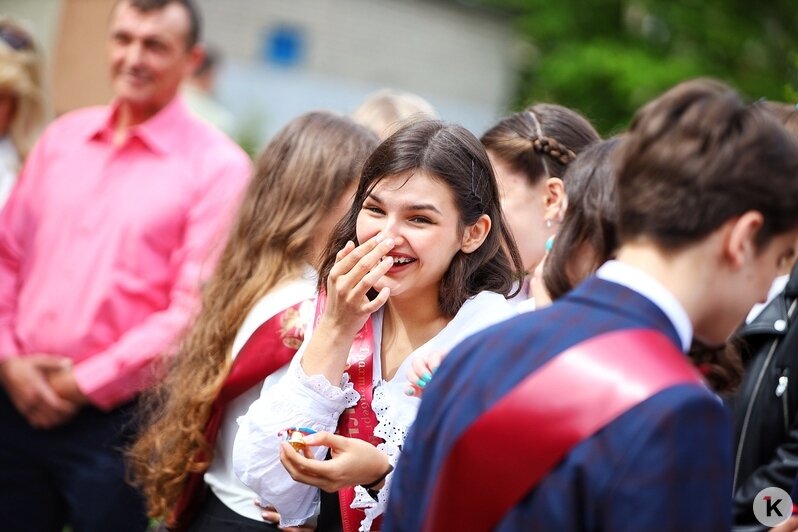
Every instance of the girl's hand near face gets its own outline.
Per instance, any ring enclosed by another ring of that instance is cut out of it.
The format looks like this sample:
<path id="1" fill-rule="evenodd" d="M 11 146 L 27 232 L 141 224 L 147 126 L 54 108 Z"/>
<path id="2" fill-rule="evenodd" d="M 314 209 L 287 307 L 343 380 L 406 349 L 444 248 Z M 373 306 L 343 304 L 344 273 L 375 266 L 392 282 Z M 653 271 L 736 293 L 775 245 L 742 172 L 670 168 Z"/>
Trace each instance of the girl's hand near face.
<path id="1" fill-rule="evenodd" d="M 327 281 L 327 302 L 319 327 L 325 326 L 334 328 L 346 336 L 351 338 L 361 329 L 370 315 L 384 305 L 391 293 L 387 287 L 382 289 L 374 300 L 369 300 L 367 294 L 375 284 L 393 265 L 393 258 L 385 255 L 394 247 L 394 240 L 379 234 L 359 246 L 355 247 L 351 240 L 336 256 L 336 262 L 330 271 Z"/>
<path id="2" fill-rule="evenodd" d="M 326 305 L 318 325 L 302 358 L 302 367 L 307 375 L 324 375 L 332 385 L 339 386 L 353 339 L 370 315 L 385 304 L 390 294 L 389 288 L 384 287 L 373 301 L 368 299 L 368 293 L 393 265 L 393 258 L 385 256 L 394 246 L 394 240 L 379 234 L 357 247 L 350 241 L 336 256 L 336 262 L 328 275 Z"/>

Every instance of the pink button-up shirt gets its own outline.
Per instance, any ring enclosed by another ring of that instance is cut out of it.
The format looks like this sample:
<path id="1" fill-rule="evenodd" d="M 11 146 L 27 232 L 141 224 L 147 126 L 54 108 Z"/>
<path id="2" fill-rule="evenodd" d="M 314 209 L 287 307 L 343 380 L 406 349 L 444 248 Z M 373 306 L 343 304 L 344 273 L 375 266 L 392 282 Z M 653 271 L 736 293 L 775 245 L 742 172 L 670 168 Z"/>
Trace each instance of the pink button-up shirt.
<path id="1" fill-rule="evenodd" d="M 17 185 L 0 217 L 0 359 L 42 353 L 72 357 L 78 387 L 95 404 L 107 410 L 131 398 L 154 379 L 153 361 L 169 351 L 197 307 L 200 282 L 208 275 L 252 169 L 248 156 L 225 136 L 193 118 L 177 98 L 150 120 L 133 128 L 127 141 L 117 148 L 112 144 L 115 106 L 81 110 L 62 117 L 46 130 L 27 160 Z"/>

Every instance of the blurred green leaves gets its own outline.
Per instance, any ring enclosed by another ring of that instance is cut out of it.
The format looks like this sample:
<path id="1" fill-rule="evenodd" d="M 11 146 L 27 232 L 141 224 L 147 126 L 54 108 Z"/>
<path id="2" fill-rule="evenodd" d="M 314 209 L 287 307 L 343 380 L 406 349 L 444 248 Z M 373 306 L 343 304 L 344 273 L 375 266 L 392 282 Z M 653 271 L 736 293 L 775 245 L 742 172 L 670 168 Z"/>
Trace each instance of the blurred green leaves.
<path id="1" fill-rule="evenodd" d="M 512 108 L 517 109 L 535 101 L 553 101 L 579 110 L 588 116 L 605 135 L 624 129 L 633 113 L 640 105 L 681 80 L 699 76 L 712 76 L 728 82 L 750 97 L 795 102 L 798 96 L 798 4 L 793 0 L 770 0 L 756 4 L 742 0 L 688 0 L 676 1 L 654 0 L 477 0 L 480 5 L 508 14 L 516 30 L 529 45 L 518 59 L 520 64 Z"/>

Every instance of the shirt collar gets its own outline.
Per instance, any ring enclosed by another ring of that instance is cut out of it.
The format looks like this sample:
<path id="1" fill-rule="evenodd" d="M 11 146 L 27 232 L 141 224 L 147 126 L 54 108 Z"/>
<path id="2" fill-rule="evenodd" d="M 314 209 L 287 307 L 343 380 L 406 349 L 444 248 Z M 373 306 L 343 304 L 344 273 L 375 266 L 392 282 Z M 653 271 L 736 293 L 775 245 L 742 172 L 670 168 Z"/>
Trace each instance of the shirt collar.
<path id="1" fill-rule="evenodd" d="M 138 138 L 149 148 L 155 152 L 162 154 L 174 152 L 184 132 L 185 119 L 189 114 L 180 96 L 176 96 L 168 104 L 152 117 L 146 121 L 131 128 L 129 136 Z M 100 114 L 96 123 L 89 128 L 89 139 L 99 138 L 110 141 L 113 136 L 115 118 L 118 112 L 121 102 L 115 99 L 107 108 L 105 112 Z"/>
<path id="2" fill-rule="evenodd" d="M 666 315 L 673 325 L 680 339 L 683 349 L 686 353 L 691 346 L 693 331 L 692 324 L 685 310 L 673 294 L 669 291 L 657 280 L 642 270 L 616 260 L 611 260 L 602 265 L 596 272 L 597 277 L 626 287 L 649 299 Z"/>

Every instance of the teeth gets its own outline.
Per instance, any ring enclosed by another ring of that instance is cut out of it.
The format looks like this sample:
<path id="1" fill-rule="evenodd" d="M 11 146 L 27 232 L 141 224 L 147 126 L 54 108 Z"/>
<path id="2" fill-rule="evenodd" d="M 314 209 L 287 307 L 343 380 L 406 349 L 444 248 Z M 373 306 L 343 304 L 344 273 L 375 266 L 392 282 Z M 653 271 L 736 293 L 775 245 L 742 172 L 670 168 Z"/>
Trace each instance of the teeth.
<path id="1" fill-rule="evenodd" d="M 394 259 L 394 263 L 397 264 L 405 264 L 413 261 L 414 259 L 407 257 L 395 257 Z"/>

